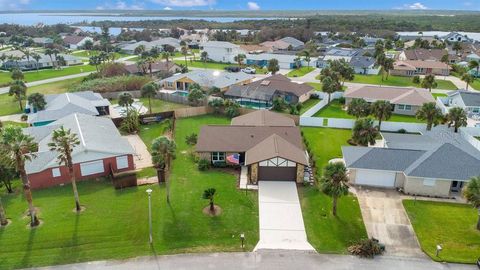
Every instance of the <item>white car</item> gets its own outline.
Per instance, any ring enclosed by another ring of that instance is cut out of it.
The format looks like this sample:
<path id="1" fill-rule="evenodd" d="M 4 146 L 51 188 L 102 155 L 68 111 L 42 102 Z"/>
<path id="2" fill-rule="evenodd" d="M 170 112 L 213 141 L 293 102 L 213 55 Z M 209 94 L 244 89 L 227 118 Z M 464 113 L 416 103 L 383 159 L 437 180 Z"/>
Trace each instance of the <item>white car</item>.
<path id="1" fill-rule="evenodd" d="M 256 69 L 255 68 L 247 67 L 243 69 L 240 70 L 243 72 L 249 74 L 254 74 L 256 73 Z"/>

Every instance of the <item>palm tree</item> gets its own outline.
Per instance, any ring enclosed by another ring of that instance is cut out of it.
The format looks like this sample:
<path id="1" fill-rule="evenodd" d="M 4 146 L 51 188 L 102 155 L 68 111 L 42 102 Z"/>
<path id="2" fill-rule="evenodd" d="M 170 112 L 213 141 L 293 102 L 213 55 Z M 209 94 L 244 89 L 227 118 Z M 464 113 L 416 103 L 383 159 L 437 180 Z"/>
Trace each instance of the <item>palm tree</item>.
<path id="1" fill-rule="evenodd" d="M 202 196 L 203 199 L 209 200 L 209 206 L 210 212 L 214 213 L 215 212 L 214 203 L 214 197 L 216 193 L 216 189 L 214 188 L 209 188 L 205 190 Z"/>
<path id="2" fill-rule="evenodd" d="M 328 94 L 328 103 L 330 103 L 331 99 L 331 94 L 339 90 L 340 89 L 340 85 L 339 84 L 335 79 L 330 76 L 326 76 L 321 79 L 322 84 L 322 90 L 323 92 Z"/>
<path id="3" fill-rule="evenodd" d="M 473 76 L 472 75 L 468 73 L 464 73 L 461 78 L 461 80 L 465 82 L 466 84 L 466 90 L 468 90 L 469 85 L 475 80 Z"/>
<path id="4" fill-rule="evenodd" d="M 141 89 L 141 95 L 142 97 L 146 97 L 148 98 L 149 106 L 149 110 L 150 114 L 152 113 L 151 98 L 155 97 L 157 93 L 156 91 L 157 91 L 159 87 L 156 83 L 152 82 L 145 84 Z"/>
<path id="5" fill-rule="evenodd" d="M 34 93 L 30 95 L 27 100 L 30 105 L 37 110 L 42 110 L 45 108 L 46 104 L 46 102 L 43 94 L 39 93 Z"/>
<path id="6" fill-rule="evenodd" d="M 447 70 L 449 70 L 449 64 L 450 62 L 448 53 L 446 53 L 446 54 L 442 56 L 441 61 L 441 62 L 446 64 L 447 66 Z"/>
<path id="7" fill-rule="evenodd" d="M 169 63 L 170 53 L 168 52 L 163 52 L 161 55 L 161 57 L 163 60 L 164 58 L 167 64 L 167 68 L 168 70 Z"/>
<path id="8" fill-rule="evenodd" d="M 236 61 L 240 67 L 241 65 L 242 67 L 243 63 L 244 59 L 245 61 L 246 55 L 244 54 L 239 54 L 234 57 L 234 61 Z"/>
<path id="9" fill-rule="evenodd" d="M 462 46 L 461 46 L 460 42 L 455 42 L 452 47 L 452 48 L 456 53 L 458 56 L 459 52 L 459 51 L 463 50 Z"/>
<path id="10" fill-rule="evenodd" d="M 41 58 L 42 57 L 38 54 L 33 54 L 32 57 L 36 62 L 36 69 L 38 73 L 39 67 L 39 62 Z"/>
<path id="11" fill-rule="evenodd" d="M 0 196 L 0 227 L 2 226 L 6 226 L 8 223 L 8 221 L 6 217 L 5 209 L 4 209 L 2 201 Z"/>
<path id="12" fill-rule="evenodd" d="M 454 132 L 457 133 L 459 128 L 467 125 L 467 115 L 464 109 L 459 107 L 454 107 L 449 110 L 445 117 L 448 124 L 448 127 L 454 126 Z"/>
<path id="13" fill-rule="evenodd" d="M 391 71 L 394 67 L 394 59 L 390 58 L 385 58 L 382 65 L 383 70 L 386 74 L 386 79 L 387 81 L 390 74 L 390 69 Z"/>
<path id="14" fill-rule="evenodd" d="M 347 114 L 355 116 L 357 120 L 361 117 L 367 117 L 370 113 L 370 107 L 369 103 L 365 100 L 361 98 L 354 98 L 348 105 Z"/>
<path id="15" fill-rule="evenodd" d="M 478 219 L 476 227 L 478 231 L 479 229 L 480 231 L 480 176 L 478 176 L 470 179 L 469 183 L 467 185 L 463 190 L 463 195 L 469 203 L 471 203 L 473 207 L 477 208 L 478 212 Z"/>
<path id="16" fill-rule="evenodd" d="M 143 53 L 144 51 L 145 53 L 145 47 L 144 45 L 141 45 L 137 46 L 134 50 L 134 54 L 139 55 Z"/>
<path id="17" fill-rule="evenodd" d="M 208 53 L 206 51 L 202 51 L 200 55 L 200 59 L 204 62 L 205 65 L 208 60 Z"/>
<path id="18" fill-rule="evenodd" d="M 48 48 L 45 50 L 45 54 L 48 55 L 51 61 L 52 65 L 52 67 L 55 67 L 52 56 L 53 54 L 53 53 L 52 49 Z"/>
<path id="19" fill-rule="evenodd" d="M 356 121 L 352 130 L 352 141 L 362 146 L 367 146 L 370 144 L 375 144 L 375 140 L 379 133 L 379 131 L 374 125 L 374 121 L 372 118 L 368 117 L 366 118 L 361 118 L 357 120 Z"/>
<path id="20" fill-rule="evenodd" d="M 61 52 L 57 49 L 52 49 L 52 53 L 55 57 L 55 63 L 54 67 L 58 67 L 59 63 L 58 58 L 58 54 Z"/>
<path id="21" fill-rule="evenodd" d="M 480 64 L 479 62 L 475 60 L 471 60 L 468 64 L 468 65 L 471 70 L 476 69 L 476 76 L 479 77 L 480 77 L 479 68 L 480 70 Z"/>
<path id="22" fill-rule="evenodd" d="M 420 120 L 426 120 L 427 124 L 427 130 L 429 131 L 431 130 L 433 125 L 436 126 L 443 120 L 443 116 L 442 111 L 438 108 L 436 107 L 436 103 L 434 102 L 430 102 L 428 103 L 424 103 L 420 109 L 416 112 L 416 118 Z"/>
<path id="23" fill-rule="evenodd" d="M 61 128 L 54 130 L 52 136 L 51 141 L 48 145 L 50 149 L 50 151 L 58 153 L 57 160 L 59 164 L 67 167 L 68 169 L 74 195 L 76 211 L 80 213 L 81 209 L 78 192 L 76 184 L 76 179 L 72 157 L 72 153 L 75 147 L 80 144 L 80 141 L 75 133 L 71 133 L 70 129 L 66 130 L 63 126 Z"/>
<path id="24" fill-rule="evenodd" d="M 330 163 L 324 167 L 324 173 L 322 179 L 321 177 L 320 186 L 322 191 L 326 194 L 332 197 L 332 212 L 333 216 L 337 216 L 337 201 L 339 197 L 343 196 L 348 194 L 348 184 L 347 170 L 345 166 L 342 162 L 336 162 L 334 163 Z"/>
<path id="25" fill-rule="evenodd" d="M 129 108 L 133 103 L 134 102 L 133 98 L 131 94 L 127 92 L 123 92 L 125 93 L 120 94 L 118 98 L 119 99 L 118 102 L 119 105 L 126 108 L 127 114 L 128 112 Z"/>
<path id="26" fill-rule="evenodd" d="M 12 82 L 12 83 L 9 90 L 9 94 L 10 96 L 14 96 L 19 103 L 19 106 L 21 111 L 23 110 L 23 106 L 22 102 L 25 98 L 26 97 L 27 87 L 25 83 L 23 81 L 19 80 L 16 80 Z"/>
<path id="27" fill-rule="evenodd" d="M 427 74 L 423 79 L 421 83 L 421 87 L 422 87 L 429 90 L 431 93 L 431 89 L 437 87 L 437 82 L 435 80 L 435 76 L 431 74 Z"/>
<path id="28" fill-rule="evenodd" d="M 0 158 L 4 159 L 8 162 L 13 162 L 17 171 L 20 175 L 22 181 L 24 194 L 29 206 L 29 212 L 31 220 L 30 225 L 32 228 L 40 224 L 36 215 L 36 210 L 33 204 L 32 194 L 31 192 L 30 183 L 27 176 L 25 168 L 25 162 L 30 161 L 36 157 L 35 153 L 37 146 L 32 137 L 23 133 L 22 129 L 18 126 L 7 126 L 2 130 L 0 140 L 0 151 L 1 153 Z"/>
<path id="29" fill-rule="evenodd" d="M 304 61 L 307 62 L 307 67 L 310 67 L 311 58 L 310 56 L 310 52 L 306 50 L 304 52 L 303 50 Z"/>
<path id="30" fill-rule="evenodd" d="M 278 60 L 274 58 L 273 58 L 268 61 L 267 69 L 273 76 L 280 69 Z"/>
<path id="31" fill-rule="evenodd" d="M 171 159 L 175 159 L 176 155 L 176 145 L 174 141 L 170 140 L 167 137 L 163 136 L 157 138 L 153 140 L 152 145 L 152 161 L 154 165 L 158 171 L 159 182 L 164 181 L 166 182 L 167 199 L 167 203 L 170 203 L 170 186 L 169 182 L 166 177 L 166 173 L 170 168 L 170 163 Z"/>
<path id="32" fill-rule="evenodd" d="M 181 53 L 184 57 L 185 61 L 185 65 L 188 69 L 188 64 L 187 60 L 188 50 L 187 46 L 183 46 L 181 49 Z"/>
<path id="33" fill-rule="evenodd" d="M 379 121 L 378 130 L 381 130 L 381 124 L 383 120 L 387 120 L 391 118 L 392 114 L 392 105 L 387 101 L 382 100 L 378 100 L 371 104 L 371 112 L 374 117 Z"/>

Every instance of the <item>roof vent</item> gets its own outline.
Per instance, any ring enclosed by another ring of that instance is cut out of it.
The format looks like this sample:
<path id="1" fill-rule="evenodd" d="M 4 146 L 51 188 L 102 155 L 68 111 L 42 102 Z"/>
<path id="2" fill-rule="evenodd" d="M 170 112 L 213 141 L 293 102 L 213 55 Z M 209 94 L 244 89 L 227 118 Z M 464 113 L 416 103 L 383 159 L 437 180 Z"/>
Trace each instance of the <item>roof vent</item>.
<path id="1" fill-rule="evenodd" d="M 270 82 L 269 80 L 265 80 L 261 82 L 261 85 L 266 86 L 267 86 L 271 83 Z"/>

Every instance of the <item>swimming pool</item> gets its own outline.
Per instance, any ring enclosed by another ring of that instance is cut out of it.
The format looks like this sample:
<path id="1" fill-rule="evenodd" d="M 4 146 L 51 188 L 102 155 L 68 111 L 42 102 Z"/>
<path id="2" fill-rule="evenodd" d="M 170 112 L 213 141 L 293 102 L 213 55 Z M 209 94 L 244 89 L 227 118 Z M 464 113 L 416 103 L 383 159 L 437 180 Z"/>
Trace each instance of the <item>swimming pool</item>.
<path id="1" fill-rule="evenodd" d="M 258 109 L 264 109 L 269 108 L 272 106 L 267 106 L 267 104 L 266 104 L 262 102 L 262 103 L 251 101 L 242 100 L 237 102 L 244 107 Z"/>
<path id="2" fill-rule="evenodd" d="M 185 97 L 188 96 L 189 93 L 186 91 L 176 91 L 171 94 L 173 95 L 181 96 Z"/>

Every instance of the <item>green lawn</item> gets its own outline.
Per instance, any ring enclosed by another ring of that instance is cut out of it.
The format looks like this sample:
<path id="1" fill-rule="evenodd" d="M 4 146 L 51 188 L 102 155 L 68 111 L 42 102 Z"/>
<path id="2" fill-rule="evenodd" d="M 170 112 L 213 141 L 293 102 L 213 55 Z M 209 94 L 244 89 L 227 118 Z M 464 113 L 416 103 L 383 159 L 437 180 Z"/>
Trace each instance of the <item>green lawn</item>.
<path id="1" fill-rule="evenodd" d="M 304 113 L 319 102 L 322 100 L 320 99 L 315 99 L 311 98 L 303 103 L 300 111 L 300 115 Z"/>
<path id="2" fill-rule="evenodd" d="M 39 208 L 39 216 L 44 224 L 33 230 L 27 228 L 28 221 L 23 215 L 27 206 L 17 187 L 17 194 L 7 195 L 1 193 L 8 217 L 14 222 L 6 228 L 0 230 L 0 256 L 1 268 L 7 269 L 79 262 L 92 260 L 115 259 L 162 254 L 196 252 L 241 251 L 239 233 L 245 232 L 247 250 L 252 250 L 258 239 L 258 216 L 257 195 L 253 192 L 246 194 L 236 189 L 236 176 L 218 171 L 199 172 L 187 153 L 189 147 L 184 143 L 185 135 L 198 130 L 202 124 L 229 124 L 229 119 L 209 116 L 177 120 L 177 158 L 173 163 L 171 178 L 171 205 L 166 204 L 165 185 L 152 185 L 116 190 L 106 181 L 84 181 L 78 183 L 80 199 L 86 210 L 79 215 L 73 213 L 74 204 L 70 185 L 33 191 L 34 204 Z M 209 203 L 201 198 L 204 189 L 213 187 L 217 190 L 216 202 L 224 211 L 219 217 L 208 217 L 201 211 Z M 145 189 L 152 188 L 154 246 L 150 247 L 148 243 L 148 202 Z"/>
<path id="3" fill-rule="evenodd" d="M 99 53 L 99 51 L 93 50 L 89 51 L 85 50 L 82 51 L 78 51 L 70 53 L 75 56 L 82 57 L 89 57 L 100 54 Z M 131 55 L 123 53 L 115 52 L 115 59 L 117 59 L 129 56 Z"/>
<path id="4" fill-rule="evenodd" d="M 438 93 L 432 93 L 432 96 L 436 99 L 438 97 L 446 97 L 447 95 L 448 94 Z"/>
<path id="5" fill-rule="evenodd" d="M 140 133 L 139 133 L 141 138 L 149 150 L 151 146 L 151 142 L 156 138 L 160 136 L 164 133 L 167 126 L 165 122 L 159 122 L 161 123 L 157 123 L 146 125 L 142 125 L 140 128 Z"/>
<path id="6" fill-rule="evenodd" d="M 343 104 L 340 104 L 338 100 L 333 100 L 331 103 L 313 115 L 314 117 L 337 118 L 351 119 L 355 119 L 355 117 L 351 115 L 347 114 L 347 112 L 342 108 Z M 423 123 L 423 121 L 422 120 L 418 120 L 416 117 L 412 116 L 404 115 L 392 114 L 391 118 L 387 121 L 398 122 L 406 122 L 419 123 Z"/>
<path id="7" fill-rule="evenodd" d="M 476 90 L 480 90 L 480 79 L 477 78 L 471 85 L 472 88 Z"/>
<path id="8" fill-rule="evenodd" d="M 287 77 L 301 77 L 311 72 L 316 68 L 312 67 L 300 67 L 300 68 L 292 70 L 291 71 L 287 73 Z"/>
<path id="9" fill-rule="evenodd" d="M 224 70 L 225 67 L 232 66 L 236 64 L 231 64 L 212 62 L 204 62 L 197 60 L 195 61 L 187 61 L 187 66 L 190 67 L 200 68 L 215 69 Z M 185 61 L 183 60 L 177 59 L 173 61 L 179 65 L 185 65 Z"/>
<path id="10" fill-rule="evenodd" d="M 317 251 L 329 253 L 347 253 L 347 247 L 357 240 L 367 237 L 366 230 L 361 215 L 357 199 L 352 195 L 340 198 L 338 202 L 338 217 L 334 218 L 331 214 L 331 198 L 318 191 L 316 187 L 304 187 L 299 189 L 303 215 L 308 239 Z M 308 141 L 316 162 L 317 167 L 320 171 L 331 159 L 341 157 L 342 155 L 340 146 L 347 145 L 347 141 L 351 136 L 351 130 L 343 129 L 320 128 L 304 127 L 302 130 L 305 137 Z"/>
<path id="11" fill-rule="evenodd" d="M 381 81 L 382 75 L 367 75 L 355 74 L 354 80 L 350 82 L 356 83 L 375 84 L 379 85 L 394 86 L 398 86 L 409 87 L 407 86 L 416 87 L 421 87 L 421 86 L 412 82 L 412 78 L 410 77 L 394 76 L 390 75 L 388 80 Z M 438 85 L 437 87 L 438 89 L 453 90 L 457 90 L 457 88 L 451 81 L 447 80 L 438 79 L 437 76 L 436 81 Z"/>
<path id="12" fill-rule="evenodd" d="M 27 90 L 27 96 L 33 93 L 53 94 L 62 93 L 66 92 L 69 86 L 73 84 L 78 83 L 83 79 L 81 78 L 75 78 L 73 79 L 66 80 L 35 86 L 29 87 Z M 21 113 L 18 102 L 13 97 L 6 94 L 0 94 L 0 116 Z M 25 102 L 22 103 L 25 105 Z"/>
<path id="13" fill-rule="evenodd" d="M 154 113 L 167 111 L 171 111 L 180 108 L 190 107 L 188 105 L 180 104 L 166 101 L 159 99 L 153 98 L 151 99 L 152 111 Z M 148 98 L 141 98 L 139 99 L 148 110 L 149 108 Z M 115 99 L 112 99 L 111 102 L 113 104 L 117 104 L 119 100 Z"/>
<path id="14" fill-rule="evenodd" d="M 97 69 L 93 66 L 89 65 L 80 65 L 76 66 L 72 66 L 63 68 L 59 70 L 50 69 L 46 69 L 37 71 L 32 71 L 24 72 L 26 82 L 30 82 L 42 80 L 76 74 L 93 71 Z M 7 83 L 11 81 L 11 72 L 0 72 L 0 84 Z"/>
<path id="15" fill-rule="evenodd" d="M 317 91 L 322 91 L 322 83 L 309 82 L 306 84 L 308 84 L 314 88 L 316 92 Z M 345 87 L 344 85 L 341 90 L 343 91 L 347 89 L 346 85 Z"/>
<path id="16" fill-rule="evenodd" d="M 474 263 L 479 256 L 480 246 L 480 232 L 475 228 L 478 217 L 477 211 L 469 205 L 461 204 L 439 202 L 404 200 L 403 204 L 407 212 L 423 251 L 427 253 L 433 260 L 442 261 L 464 263 Z M 439 257 L 435 257 L 436 247 L 438 244 L 442 245 L 442 250 Z"/>

